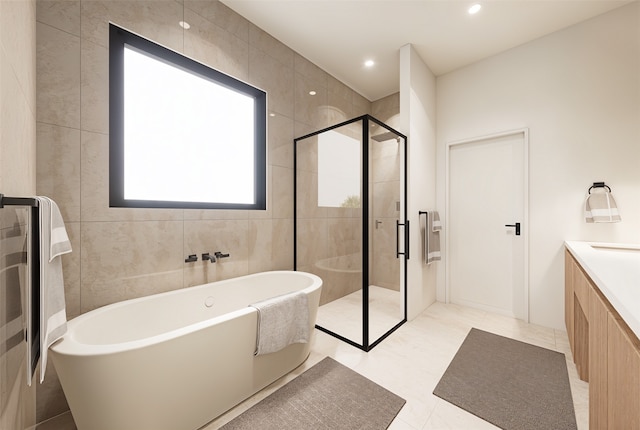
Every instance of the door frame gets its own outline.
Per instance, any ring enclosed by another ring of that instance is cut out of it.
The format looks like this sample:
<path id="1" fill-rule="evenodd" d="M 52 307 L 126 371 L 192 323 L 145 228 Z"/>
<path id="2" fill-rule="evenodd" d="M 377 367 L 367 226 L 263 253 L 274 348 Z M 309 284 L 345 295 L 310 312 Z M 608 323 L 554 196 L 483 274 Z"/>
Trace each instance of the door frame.
<path id="1" fill-rule="evenodd" d="M 521 231 L 524 244 L 523 281 L 523 291 L 525 315 L 523 320 L 530 323 L 529 276 L 529 128 L 516 129 L 452 141 L 446 143 L 445 166 L 445 226 L 450 225 L 450 186 L 451 164 L 450 153 L 452 148 L 461 145 L 475 143 L 493 139 L 515 135 L 522 135 L 523 139 L 523 177 L 524 182 L 523 187 L 524 191 L 523 200 L 523 218 Z M 446 260 L 445 269 L 445 303 L 451 303 L 450 280 L 450 235 L 445 233 L 445 256 Z"/>

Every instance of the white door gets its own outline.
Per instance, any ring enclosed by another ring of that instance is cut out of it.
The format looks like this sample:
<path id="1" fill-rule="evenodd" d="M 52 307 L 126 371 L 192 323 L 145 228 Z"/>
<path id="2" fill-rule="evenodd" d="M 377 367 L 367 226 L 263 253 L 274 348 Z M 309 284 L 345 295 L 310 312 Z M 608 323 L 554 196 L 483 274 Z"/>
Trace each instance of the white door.
<path id="1" fill-rule="evenodd" d="M 448 245 L 448 297 L 451 302 L 512 316 L 528 321 L 527 244 L 528 219 L 526 215 L 527 189 L 527 159 L 528 133 L 526 129 L 452 143 L 448 147 Z"/>

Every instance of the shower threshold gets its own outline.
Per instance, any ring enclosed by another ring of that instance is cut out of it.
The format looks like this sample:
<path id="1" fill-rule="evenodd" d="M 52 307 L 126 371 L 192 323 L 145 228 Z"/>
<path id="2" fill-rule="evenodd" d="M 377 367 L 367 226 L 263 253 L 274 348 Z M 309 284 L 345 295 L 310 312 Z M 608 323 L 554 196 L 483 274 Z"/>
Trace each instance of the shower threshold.
<path id="1" fill-rule="evenodd" d="M 356 343 L 362 344 L 363 321 L 362 312 L 362 289 L 341 298 L 325 304 L 319 307 L 316 324 L 321 327 L 346 338 Z M 400 291 L 393 290 L 373 285 L 369 285 L 369 338 L 374 341 L 381 337 L 400 322 L 403 318 L 402 300 Z"/>

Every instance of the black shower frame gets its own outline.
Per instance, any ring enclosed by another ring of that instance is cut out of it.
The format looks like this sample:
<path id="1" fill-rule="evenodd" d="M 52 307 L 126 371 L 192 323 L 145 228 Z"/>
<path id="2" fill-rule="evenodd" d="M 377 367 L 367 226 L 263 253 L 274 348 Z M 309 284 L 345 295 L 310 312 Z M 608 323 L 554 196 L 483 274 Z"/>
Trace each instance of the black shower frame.
<path id="1" fill-rule="evenodd" d="M 362 190 L 363 198 L 361 202 L 362 214 L 362 254 L 367 257 L 362 259 L 362 289 L 363 293 L 362 306 L 363 323 L 362 344 L 356 342 L 330 330 L 316 324 L 315 328 L 366 352 L 371 350 L 395 331 L 407 321 L 407 291 L 409 248 L 407 197 L 407 136 L 392 128 L 370 115 L 367 114 L 351 119 L 294 139 L 293 164 L 294 187 L 293 191 L 294 229 L 293 253 L 294 263 L 294 270 L 298 270 L 297 263 L 297 142 L 362 120 L 362 144 L 361 148 L 362 162 Z M 396 256 L 403 255 L 404 276 L 403 319 L 371 344 L 369 342 L 369 244 L 369 125 L 370 121 L 403 139 L 403 178 L 404 182 L 403 193 L 404 210 L 402 218 L 403 222 L 398 224 L 397 228 L 403 225 L 405 229 L 404 240 L 404 252 L 398 252 Z"/>

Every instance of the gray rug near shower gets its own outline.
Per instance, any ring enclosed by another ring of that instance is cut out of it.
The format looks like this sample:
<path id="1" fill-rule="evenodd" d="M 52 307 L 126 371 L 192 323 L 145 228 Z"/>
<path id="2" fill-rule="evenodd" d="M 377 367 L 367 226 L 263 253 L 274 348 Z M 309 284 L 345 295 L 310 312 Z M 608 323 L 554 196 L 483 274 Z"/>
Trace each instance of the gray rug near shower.
<path id="1" fill-rule="evenodd" d="M 403 399 L 332 359 L 327 357 L 225 425 L 220 429 L 229 430 L 241 430 L 270 429 L 277 430 L 324 429 L 328 430 L 353 429 L 386 429 L 396 416 L 405 403 Z"/>
<path id="2" fill-rule="evenodd" d="M 433 392 L 437 396 L 505 430 L 538 430 L 542 429 L 567 430 L 577 429 L 575 415 L 566 364 L 565 355 L 561 353 L 472 328 Z"/>

